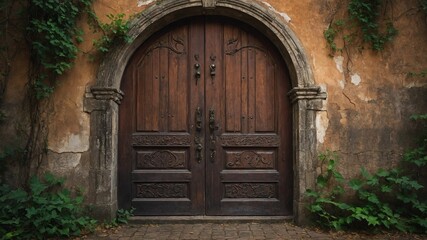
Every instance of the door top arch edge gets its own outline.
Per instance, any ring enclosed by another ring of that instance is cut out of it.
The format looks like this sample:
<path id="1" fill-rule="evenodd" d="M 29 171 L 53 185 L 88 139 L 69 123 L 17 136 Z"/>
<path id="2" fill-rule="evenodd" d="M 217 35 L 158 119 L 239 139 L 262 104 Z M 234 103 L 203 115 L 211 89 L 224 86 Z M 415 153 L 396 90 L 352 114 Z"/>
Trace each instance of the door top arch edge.
<path id="1" fill-rule="evenodd" d="M 289 68 L 292 87 L 307 87 L 314 86 L 314 81 L 312 71 L 302 45 L 296 36 L 284 20 L 272 13 L 267 7 L 252 1 L 239 0 L 217 1 L 214 8 L 205 8 L 202 1 L 198 1 L 179 0 L 177 1 L 163 1 L 148 8 L 132 21 L 129 33 L 130 37 L 135 40 L 129 44 L 123 43 L 118 45 L 105 57 L 99 69 L 95 83 L 93 88 L 108 88 L 119 89 L 122 76 L 130 57 L 137 48 L 151 35 L 170 24 L 185 18 L 210 15 L 214 15 L 220 17 L 227 17 L 243 21 L 254 27 L 261 32 L 275 45 Z"/>

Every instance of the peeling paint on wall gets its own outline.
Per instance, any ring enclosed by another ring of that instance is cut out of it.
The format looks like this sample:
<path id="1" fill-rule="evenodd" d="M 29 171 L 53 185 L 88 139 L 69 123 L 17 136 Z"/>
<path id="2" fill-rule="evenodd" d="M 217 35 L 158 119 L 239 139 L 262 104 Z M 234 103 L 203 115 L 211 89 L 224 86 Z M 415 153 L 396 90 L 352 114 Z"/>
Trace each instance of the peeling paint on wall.
<path id="1" fill-rule="evenodd" d="M 344 57 L 342 56 L 338 56 L 334 57 L 334 60 L 336 64 L 336 67 L 340 73 L 343 73 L 343 67 Z"/>
<path id="2" fill-rule="evenodd" d="M 351 76 L 351 83 L 357 86 L 361 83 L 361 78 L 357 73 L 352 75 Z"/>
<path id="3" fill-rule="evenodd" d="M 87 134 L 81 133 L 83 134 L 70 134 L 64 139 L 59 143 L 51 144 L 49 145 L 49 149 L 54 152 L 59 153 L 65 153 L 70 152 L 77 153 L 81 153 L 86 151 L 89 150 L 89 135 Z"/>
<path id="4" fill-rule="evenodd" d="M 147 5 L 156 1 L 157 0 L 138 0 L 138 7 L 140 7 L 144 5 Z"/>
<path id="5" fill-rule="evenodd" d="M 340 85 L 341 89 L 344 89 L 346 84 L 345 80 L 343 79 L 342 78 L 339 82 L 339 87 Z"/>
<path id="6" fill-rule="evenodd" d="M 316 118 L 316 125 L 317 135 L 317 139 L 319 143 L 324 143 L 327 129 L 328 129 L 329 125 L 329 121 L 328 116 L 326 111 L 321 111 L 317 113 Z"/>
<path id="7" fill-rule="evenodd" d="M 291 19 L 286 13 L 277 11 L 275 8 L 268 3 L 267 2 L 263 2 L 263 4 L 265 4 L 269 9 L 270 10 L 276 13 L 282 17 L 287 23 L 290 23 Z"/>

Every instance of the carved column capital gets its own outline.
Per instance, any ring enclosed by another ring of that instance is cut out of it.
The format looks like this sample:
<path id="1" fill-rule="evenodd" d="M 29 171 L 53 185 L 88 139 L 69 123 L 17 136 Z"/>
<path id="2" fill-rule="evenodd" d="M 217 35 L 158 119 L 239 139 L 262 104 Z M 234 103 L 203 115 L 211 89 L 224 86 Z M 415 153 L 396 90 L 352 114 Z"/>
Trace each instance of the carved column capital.
<path id="1" fill-rule="evenodd" d="M 109 105 L 113 102 L 119 105 L 123 99 L 124 93 L 118 89 L 114 88 L 102 87 L 88 87 L 85 94 L 84 101 L 84 111 L 90 113 L 93 111 L 105 111 L 110 108 Z"/>
<path id="2" fill-rule="evenodd" d="M 215 8 L 217 3 L 217 0 L 202 0 L 202 4 L 204 8 Z"/>
<path id="3" fill-rule="evenodd" d="M 326 92 L 323 92 L 321 88 L 317 86 L 315 87 L 296 87 L 291 90 L 288 94 L 290 98 L 292 103 L 293 103 L 300 100 L 316 100 L 314 99 L 326 100 L 327 96 Z"/>
<path id="4" fill-rule="evenodd" d="M 111 100 L 117 103 L 118 104 L 120 104 L 122 99 L 123 99 L 124 93 L 120 90 L 115 88 L 103 87 L 92 87 L 91 86 L 90 91 L 95 99 L 100 100 Z"/>

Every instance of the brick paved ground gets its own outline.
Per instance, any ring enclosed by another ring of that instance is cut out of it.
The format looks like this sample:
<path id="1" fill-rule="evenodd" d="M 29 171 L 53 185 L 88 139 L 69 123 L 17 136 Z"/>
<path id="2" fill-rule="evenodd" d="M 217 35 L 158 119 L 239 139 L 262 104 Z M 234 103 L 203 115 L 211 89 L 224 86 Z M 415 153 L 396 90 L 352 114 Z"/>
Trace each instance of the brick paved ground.
<path id="1" fill-rule="evenodd" d="M 212 223 L 204 223 L 200 224 L 135 224 L 123 226 L 112 230 L 99 230 L 94 234 L 80 238 L 90 240 L 101 240 L 118 239 L 123 240 L 134 239 L 153 240 L 196 239 L 275 239 L 287 239 L 291 240 L 306 239 L 316 239 L 320 240 L 335 239 L 390 239 L 394 240 L 417 239 L 427 239 L 427 236 L 400 234 L 383 234 L 371 235 L 351 233 L 327 233 L 318 231 L 313 229 L 297 227 L 290 223 L 228 223 L 224 224 Z"/>

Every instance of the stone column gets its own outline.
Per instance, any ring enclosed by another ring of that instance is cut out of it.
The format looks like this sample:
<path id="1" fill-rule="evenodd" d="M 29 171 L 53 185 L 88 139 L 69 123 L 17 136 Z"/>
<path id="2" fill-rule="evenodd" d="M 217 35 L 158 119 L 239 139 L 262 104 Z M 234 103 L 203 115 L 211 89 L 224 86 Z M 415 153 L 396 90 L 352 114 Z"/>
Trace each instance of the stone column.
<path id="1" fill-rule="evenodd" d="M 112 88 L 92 87 L 86 92 L 85 101 L 85 111 L 90 113 L 90 124 L 91 128 L 90 133 L 90 152 L 89 189 L 88 193 L 94 195 L 90 197 L 94 201 L 90 203 L 93 207 L 93 216 L 98 219 L 111 219 L 115 218 L 117 207 L 117 169 L 118 121 L 118 107 L 123 96 L 123 94 L 120 90 Z"/>
<path id="2" fill-rule="evenodd" d="M 322 92 L 320 87 L 296 87 L 291 90 L 288 95 L 290 96 L 293 106 L 293 124 L 294 128 L 293 137 L 293 149 L 294 185 L 294 203 L 293 201 L 295 219 L 293 220 L 299 225 L 309 224 L 309 212 L 307 208 L 309 202 L 305 196 L 306 189 L 314 189 L 316 177 L 317 155 L 316 118 L 317 112 L 323 109 L 323 102 L 326 98 L 326 93 Z"/>

